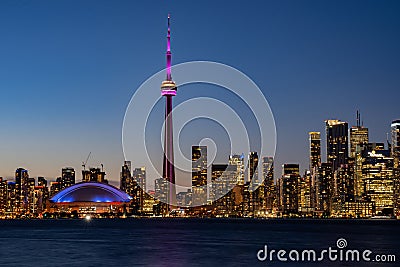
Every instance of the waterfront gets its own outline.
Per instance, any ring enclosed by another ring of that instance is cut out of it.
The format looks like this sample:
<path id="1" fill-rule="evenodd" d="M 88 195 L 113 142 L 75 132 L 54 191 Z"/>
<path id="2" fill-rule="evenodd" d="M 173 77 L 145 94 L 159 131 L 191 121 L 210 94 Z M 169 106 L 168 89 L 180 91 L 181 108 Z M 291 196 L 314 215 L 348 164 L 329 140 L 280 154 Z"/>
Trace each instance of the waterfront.
<path id="1" fill-rule="evenodd" d="M 155 218 L 153 219 L 93 219 L 89 221 L 83 220 L 5 220 L 0 222 L 0 238 L 2 246 L 0 254 L 0 266 L 7 266 L 162 266 L 216 266 L 220 265 L 233 266 L 293 266 L 298 264 L 291 262 L 259 262 L 256 253 L 266 244 L 273 249 L 310 249 L 321 250 L 330 246 L 335 247 L 338 238 L 346 238 L 349 249 L 369 249 L 376 253 L 397 255 L 399 246 L 400 222 L 396 220 L 321 220 L 293 219 L 265 220 L 243 219 L 179 219 Z M 322 263 L 312 263 L 318 266 L 376 266 L 372 263 L 334 262 L 326 260 Z M 396 266 L 396 263 L 380 263 L 379 266 Z M 305 267 L 311 263 L 302 263 Z"/>

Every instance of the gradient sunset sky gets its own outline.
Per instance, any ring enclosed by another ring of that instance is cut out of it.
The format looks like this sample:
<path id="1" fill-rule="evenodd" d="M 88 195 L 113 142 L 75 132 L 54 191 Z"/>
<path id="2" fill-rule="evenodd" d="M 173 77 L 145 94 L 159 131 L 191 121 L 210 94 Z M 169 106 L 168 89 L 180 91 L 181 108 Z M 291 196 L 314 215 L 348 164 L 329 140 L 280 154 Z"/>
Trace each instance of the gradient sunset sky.
<path id="1" fill-rule="evenodd" d="M 77 170 L 77 181 L 81 180 L 81 165 L 91 150 L 90 166 L 98 166 L 103 163 L 109 180 L 117 185 L 123 157 L 121 139 L 121 131 L 125 110 L 131 97 L 142 82 L 165 67 L 166 15 L 172 13 L 172 42 L 173 64 L 196 60 L 216 61 L 235 67 L 249 76 L 260 88 L 269 102 L 275 117 L 278 137 L 276 159 L 276 168 L 284 162 L 301 163 L 301 170 L 308 167 L 308 131 L 324 131 L 324 120 L 336 118 L 355 124 L 356 110 L 360 110 L 366 127 L 370 127 L 370 142 L 384 142 L 392 120 L 400 118 L 400 1 L 390 1 L 178 1 L 0 1 L 0 8 L 0 177 L 12 178 L 17 167 L 27 168 L 32 177 L 43 176 L 51 180 L 61 175 L 61 167 L 70 166 Z"/>

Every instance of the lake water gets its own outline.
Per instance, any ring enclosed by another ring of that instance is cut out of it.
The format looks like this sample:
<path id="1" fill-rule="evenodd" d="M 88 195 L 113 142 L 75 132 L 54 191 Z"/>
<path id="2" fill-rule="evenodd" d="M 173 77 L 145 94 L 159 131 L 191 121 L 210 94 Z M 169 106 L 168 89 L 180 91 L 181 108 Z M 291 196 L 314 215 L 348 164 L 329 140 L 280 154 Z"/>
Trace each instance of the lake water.
<path id="1" fill-rule="evenodd" d="M 390 220 L 291 220 L 213 219 L 172 219 L 157 218 L 153 219 L 93 219 L 89 221 L 81 220 L 8 220 L 0 221 L 0 266 L 222 266 L 382 266 L 400 266 L 400 221 Z M 256 253 L 266 245 L 271 249 L 299 250 L 312 249 L 319 251 L 331 247 L 336 248 L 336 241 L 343 237 L 347 242 L 346 249 L 371 250 L 375 254 L 396 255 L 397 263 L 355 262 L 332 262 L 327 259 L 322 262 L 302 263 L 290 261 L 284 262 L 278 261 L 276 257 L 273 261 L 259 261 Z"/>

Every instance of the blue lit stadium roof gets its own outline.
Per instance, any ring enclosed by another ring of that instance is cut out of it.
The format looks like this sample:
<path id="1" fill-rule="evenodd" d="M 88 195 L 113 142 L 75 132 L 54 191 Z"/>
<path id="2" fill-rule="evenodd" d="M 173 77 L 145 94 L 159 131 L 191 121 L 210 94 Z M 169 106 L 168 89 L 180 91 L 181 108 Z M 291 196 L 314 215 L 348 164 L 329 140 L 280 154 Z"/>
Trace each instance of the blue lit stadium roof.
<path id="1" fill-rule="evenodd" d="M 50 199 L 50 202 L 57 203 L 85 202 L 98 202 L 102 203 L 106 202 L 128 202 L 132 199 L 129 195 L 113 186 L 107 184 L 95 182 L 81 182 L 66 188 L 55 195 Z"/>

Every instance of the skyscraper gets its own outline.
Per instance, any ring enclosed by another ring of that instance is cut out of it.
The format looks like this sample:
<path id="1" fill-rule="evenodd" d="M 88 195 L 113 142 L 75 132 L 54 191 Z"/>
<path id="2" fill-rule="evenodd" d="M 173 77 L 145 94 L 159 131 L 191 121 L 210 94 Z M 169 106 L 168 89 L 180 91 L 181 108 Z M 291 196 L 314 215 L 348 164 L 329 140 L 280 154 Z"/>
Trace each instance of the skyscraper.
<path id="1" fill-rule="evenodd" d="M 143 207 L 146 191 L 146 171 L 145 167 L 140 167 L 142 168 L 135 168 L 132 173 L 132 177 L 135 182 L 136 182 L 138 186 L 136 196 L 137 194 L 139 206 L 139 210 L 140 212 Z"/>
<path id="2" fill-rule="evenodd" d="M 330 213 L 332 195 L 334 183 L 333 181 L 332 164 L 328 163 L 321 163 L 321 165 L 318 169 L 318 172 L 316 182 L 316 208 L 322 213 L 326 215 Z"/>
<path id="3" fill-rule="evenodd" d="M 263 157 L 263 179 L 265 187 L 264 188 L 265 203 L 265 207 L 268 212 L 271 212 L 273 208 L 273 204 L 275 199 L 275 194 L 274 173 L 274 161 L 273 157 Z"/>
<path id="4" fill-rule="evenodd" d="M 400 119 L 398 120 L 396 120 L 392 121 L 391 126 L 391 151 L 392 156 L 394 159 L 394 166 L 395 168 L 399 168 L 400 152 Z"/>
<path id="5" fill-rule="evenodd" d="M 251 182 L 253 178 L 254 180 L 253 184 L 257 185 L 259 184 L 258 169 L 258 156 L 257 152 L 251 152 L 249 153 L 248 166 L 248 180 L 246 181 Z"/>
<path id="6" fill-rule="evenodd" d="M 236 182 L 237 165 L 219 164 L 212 164 L 211 171 L 211 179 L 212 185 L 211 189 L 209 193 L 209 197 L 211 201 L 215 201 L 219 198 L 225 195 L 235 186 Z"/>
<path id="7" fill-rule="evenodd" d="M 67 187 L 71 186 L 75 184 L 75 171 L 73 168 L 69 167 L 66 167 L 62 169 L 61 184 L 61 189 L 63 189 Z"/>
<path id="8" fill-rule="evenodd" d="M 331 164 L 334 171 L 343 164 L 347 164 L 348 154 L 349 156 L 348 149 L 348 123 L 338 120 L 326 120 L 326 139 L 327 145 L 326 143 L 327 155 L 327 162 Z"/>
<path id="9" fill-rule="evenodd" d="M 207 202 L 207 146 L 192 146 L 192 191 L 193 205 L 197 206 L 206 204 Z"/>
<path id="10" fill-rule="evenodd" d="M 320 132 L 309 132 L 309 139 L 310 151 L 309 161 L 310 159 L 309 166 L 311 172 L 313 169 L 318 167 L 321 163 L 321 141 Z"/>
<path id="11" fill-rule="evenodd" d="M 349 130 L 349 156 L 352 158 L 356 158 L 356 151 L 357 145 L 366 144 L 369 142 L 369 133 L 368 128 L 365 128 L 360 122 L 360 114 L 357 110 L 357 124 L 356 126 L 352 126 Z"/>
<path id="12" fill-rule="evenodd" d="M 28 209 L 28 203 L 29 183 L 29 175 L 27 170 L 22 168 L 18 168 L 15 173 L 15 187 L 16 193 L 15 197 L 16 201 L 16 209 L 22 212 L 26 212 Z"/>
<path id="13" fill-rule="evenodd" d="M 243 154 L 239 155 L 236 154 L 234 155 L 229 156 L 229 164 L 232 165 L 236 165 L 237 175 L 236 173 L 237 179 L 237 184 L 240 185 L 244 185 L 245 170 L 244 167 L 244 156 Z"/>
<path id="14" fill-rule="evenodd" d="M 297 214 L 299 206 L 299 187 L 300 177 L 298 173 L 293 172 L 289 174 L 284 174 L 279 180 L 280 197 L 279 202 L 280 209 L 283 214 Z"/>
<path id="15" fill-rule="evenodd" d="M 164 148 L 163 171 L 163 178 L 169 182 L 168 198 L 168 203 L 170 204 L 169 209 L 176 205 L 176 199 L 175 176 L 174 162 L 173 139 L 172 103 L 172 97 L 176 95 L 177 89 L 175 82 L 172 80 L 171 69 L 171 60 L 170 37 L 170 15 L 168 15 L 168 26 L 167 41 L 166 64 L 166 72 L 167 70 L 166 80 L 162 82 L 161 89 L 161 95 L 165 97 L 166 102 L 165 109 L 165 121 Z"/>

